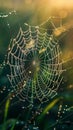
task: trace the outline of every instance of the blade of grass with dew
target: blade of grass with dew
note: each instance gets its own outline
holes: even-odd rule
[[[57,98],[55,99],[49,104],[48,105],[43,111],[39,117],[38,120],[39,121],[43,120],[41,119],[44,118],[45,114],[50,110],[57,104],[55,103],[59,103],[57,102],[62,98]]]
[[[8,99],[5,105],[4,118],[3,130],[7,129],[6,128],[6,120],[7,116],[10,103],[10,100]]]

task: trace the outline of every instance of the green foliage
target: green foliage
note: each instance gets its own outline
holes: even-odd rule
[[[5,105],[5,111],[4,116],[4,120],[3,124],[0,125],[0,130],[7,130],[7,129],[10,123],[11,127],[10,130],[13,130],[15,126],[17,120],[15,119],[11,119],[7,120],[8,111],[10,104],[10,100],[8,99]]]

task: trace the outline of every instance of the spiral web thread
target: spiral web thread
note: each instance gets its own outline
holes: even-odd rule
[[[42,28],[39,27],[41,26],[32,26],[25,24],[24,31],[23,31],[21,27],[16,38],[11,40],[11,44],[9,45],[7,57],[7,65],[9,66],[10,70],[10,74],[7,75],[11,85],[11,87],[15,93],[15,97],[16,96],[22,101],[26,102],[26,107],[28,103],[29,104],[33,104],[36,100],[36,102],[39,101],[42,103],[47,101],[57,95],[57,92],[62,81],[62,77],[61,76],[63,71],[62,66],[61,55],[62,53],[60,49],[58,41],[54,38],[53,34],[49,34],[47,30]],[[34,71],[34,65],[36,69]],[[54,30],[55,28],[51,29]],[[35,57],[35,60],[31,60],[34,59]],[[33,63],[33,65],[30,64]],[[54,23],[53,24],[54,26]]]

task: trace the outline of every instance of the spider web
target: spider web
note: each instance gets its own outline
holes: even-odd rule
[[[57,92],[62,81],[62,77],[61,76],[63,71],[62,66],[61,55],[62,53],[58,42],[55,38],[52,32],[50,35],[49,31],[46,30],[48,29],[41,28],[41,26],[31,26],[27,24],[25,24],[24,30],[21,28],[20,28],[17,36],[15,37],[17,38],[12,39],[8,49],[7,60],[7,65],[9,66],[10,72],[7,76],[10,82],[11,86],[11,87],[15,93],[15,97],[16,95],[20,100],[25,102],[25,106],[31,104],[31,105],[37,102],[43,103],[49,101],[49,99],[50,99],[57,95]],[[55,27],[54,23],[52,21],[51,24]],[[51,29],[48,30],[56,30],[55,29],[55,28]]]

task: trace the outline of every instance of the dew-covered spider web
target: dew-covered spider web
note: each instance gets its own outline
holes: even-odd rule
[[[59,44],[58,40],[55,38],[54,33],[53,33],[56,28],[51,19],[50,22],[53,27],[53,29],[46,29],[41,27],[42,25],[42,24],[39,26],[31,26],[27,24],[25,24],[24,28],[20,28],[17,36],[13,39],[11,39],[11,42],[8,49],[7,60],[7,64],[9,67],[9,73],[7,76],[11,85],[10,85],[14,92],[15,92],[15,96],[17,96],[20,100],[25,102],[25,106],[30,105],[28,104],[34,105],[36,101],[37,103],[39,102],[40,104],[48,101],[52,98],[57,95],[57,92],[62,81],[62,76],[61,76],[63,71],[62,66],[61,54],[62,54]],[[51,30],[51,34],[50,32]]]

